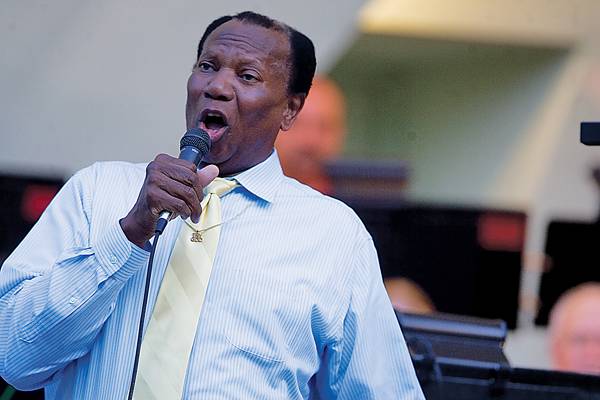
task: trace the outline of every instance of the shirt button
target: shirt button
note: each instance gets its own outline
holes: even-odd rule
[[[71,297],[69,300],[69,304],[75,305],[77,302],[78,301],[76,297]]]
[[[117,260],[116,256],[112,255],[110,258],[110,263],[113,264],[117,264]]]

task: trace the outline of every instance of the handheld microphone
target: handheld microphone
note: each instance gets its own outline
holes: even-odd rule
[[[192,128],[186,132],[180,141],[180,152],[179,159],[185,160],[193,163],[197,167],[210,150],[211,146],[211,141],[207,132],[199,128]],[[168,211],[162,211],[156,225],[155,233],[161,234],[166,226],[171,216],[172,212]]]
[[[139,363],[139,359],[141,348],[143,329],[146,314],[147,302],[152,273],[153,260],[158,241],[172,214],[170,211],[162,211],[156,225],[154,240],[149,259],[140,319],[138,329],[138,333],[134,363],[130,384],[128,400],[133,400],[134,391]],[[191,162],[197,167],[210,150],[211,145],[211,141],[207,132],[199,128],[192,128],[186,132],[180,141],[180,152],[179,159],[185,160]]]

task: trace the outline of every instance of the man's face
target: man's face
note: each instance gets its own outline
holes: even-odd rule
[[[558,336],[559,336],[554,345],[553,352],[554,361],[555,365],[558,369],[591,374],[600,374],[600,296],[597,294],[577,299],[566,312],[564,323],[560,328]]]
[[[292,128],[287,133],[280,135],[277,139],[276,144],[280,157],[289,159],[291,163],[315,163],[320,166],[325,162],[338,156],[343,146],[345,131],[345,108],[342,94],[332,82],[322,78],[316,78],[302,110]]]
[[[200,127],[208,132],[212,141],[212,149],[203,162],[218,165],[222,175],[230,175],[258,164],[270,155],[279,129],[288,130],[303,103],[303,96],[288,94],[290,48],[287,36],[283,33],[235,20],[231,20],[220,26],[207,37],[201,54],[188,81],[187,90],[186,118],[187,128]]]

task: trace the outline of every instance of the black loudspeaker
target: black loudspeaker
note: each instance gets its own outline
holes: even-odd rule
[[[510,329],[516,328],[521,271],[521,263],[525,234],[526,214],[518,211],[490,209],[481,207],[458,207],[395,202],[391,204],[368,202],[350,198],[345,200],[356,212],[372,236],[377,249],[383,277],[404,276],[416,282],[430,297],[438,311],[446,313],[504,320]]]
[[[46,207],[65,182],[62,177],[50,177],[0,174],[0,265],[14,249],[34,225]]]

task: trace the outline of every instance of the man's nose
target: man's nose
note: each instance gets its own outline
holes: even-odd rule
[[[231,71],[225,70],[220,70],[214,72],[211,77],[206,86],[204,92],[205,97],[215,100],[226,101],[232,100],[233,96],[232,79],[236,79],[234,75]]]

